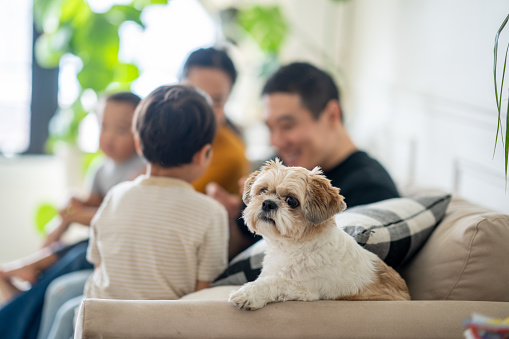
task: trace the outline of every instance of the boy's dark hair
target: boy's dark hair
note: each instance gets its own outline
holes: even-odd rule
[[[188,76],[189,72],[192,67],[201,67],[212,68],[217,69],[223,71],[230,77],[232,86],[235,82],[237,77],[237,72],[233,63],[231,59],[225,51],[211,47],[209,48],[201,48],[194,51],[189,55],[183,66],[181,78],[185,78]]]
[[[262,90],[262,95],[272,94],[278,92],[297,94],[301,99],[302,103],[312,114],[315,119],[318,119],[330,100],[337,100],[339,103],[339,91],[334,81],[330,75],[314,66],[308,63],[302,62],[295,62],[282,67],[269,78]]]
[[[107,100],[105,101],[110,101],[121,102],[130,103],[135,107],[140,103],[141,99],[140,97],[133,93],[129,92],[117,92],[119,93],[115,93],[108,95],[105,99]]]
[[[180,85],[159,87],[148,95],[137,107],[134,120],[134,132],[139,138],[141,148],[144,158],[151,163],[167,168],[191,163],[194,155],[204,146],[212,143],[216,130],[216,123],[215,116],[205,97],[192,87]]]

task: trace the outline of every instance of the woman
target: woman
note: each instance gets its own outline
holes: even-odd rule
[[[192,184],[197,190],[205,194],[207,185],[209,190],[214,189],[214,185],[217,184],[231,194],[239,194],[239,180],[247,175],[249,171],[249,164],[245,155],[245,147],[238,131],[227,118],[224,111],[224,107],[230,94],[237,77],[237,73],[232,61],[224,51],[213,48],[201,48],[192,52],[187,59],[183,67],[181,81],[201,89],[212,98],[212,107],[216,116],[218,127],[215,139],[212,146],[213,152],[211,163],[205,174]]]

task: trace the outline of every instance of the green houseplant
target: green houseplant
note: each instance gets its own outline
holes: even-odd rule
[[[83,97],[92,93],[97,97],[109,91],[129,90],[131,84],[139,75],[138,67],[130,63],[126,63],[119,59],[119,28],[125,21],[132,21],[144,28],[141,18],[142,13],[145,8],[152,5],[166,5],[169,0],[133,0],[127,4],[111,6],[108,10],[102,13],[94,12],[86,0],[35,0],[33,11],[36,28],[41,34],[36,40],[34,52],[38,64],[42,67],[51,68],[58,67],[63,56],[69,54],[81,60],[82,67],[77,76],[79,91],[74,102],[67,107],[60,107],[53,119],[50,129],[50,136],[46,146],[48,152],[53,153],[56,146],[64,144],[77,149],[78,138],[80,123],[89,112],[83,104]],[[37,232],[43,234],[47,224],[57,213],[57,209],[50,203],[44,202],[39,205],[35,214],[35,225]],[[88,165],[99,153],[88,154],[80,151],[82,173],[86,172]]]
[[[497,68],[499,67],[498,56],[498,45],[500,36],[509,20],[509,16],[508,14],[495,35],[494,54],[494,63],[493,67],[494,83],[495,94],[498,114],[497,128],[494,151],[495,153],[497,143],[500,136],[504,149],[505,163],[505,169],[506,187],[507,185],[507,175],[509,155],[509,104],[506,104],[506,109],[505,113],[506,117],[505,136],[505,143],[504,140],[504,129],[502,122],[501,115],[503,114],[502,110],[502,97],[504,89],[507,90],[504,86],[506,67],[509,49],[509,42],[506,48],[505,55],[503,59],[503,67],[500,82],[497,75]]]
[[[136,65],[123,62],[119,59],[119,47],[120,41],[118,32],[121,24],[127,21],[132,21],[144,28],[141,16],[143,9],[153,4],[167,4],[168,0],[134,0],[124,5],[114,5],[104,13],[95,13],[85,0],[34,0],[34,20],[37,30],[41,32],[35,44],[35,57],[40,66],[50,68],[57,67],[62,57],[67,54],[73,55],[81,60],[82,67],[77,76],[80,87],[76,100],[68,107],[61,107],[56,116],[61,121],[50,132],[50,138],[48,144],[48,151],[52,150],[55,143],[61,141],[76,146],[80,122],[88,113],[82,104],[82,97],[84,93],[92,91],[98,96],[106,91],[115,90],[129,90],[131,82],[139,77],[139,71]]]
[[[273,73],[279,67],[279,54],[289,34],[292,33],[306,49],[313,51],[322,58],[325,68],[337,77],[341,72],[334,58],[330,57],[326,50],[318,45],[305,31],[301,30],[285,18],[282,8],[278,5],[259,5],[255,4],[250,6],[241,5],[224,10],[221,14],[221,18],[223,22],[223,32],[227,38],[235,44],[238,44],[240,40],[250,39],[256,43],[265,56],[265,59],[262,65],[260,75],[265,77]],[[324,23],[325,27],[329,27],[336,18],[333,16],[324,14]],[[330,0],[331,3],[337,5],[348,2],[350,0]]]

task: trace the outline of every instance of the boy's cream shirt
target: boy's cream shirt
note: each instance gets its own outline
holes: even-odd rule
[[[109,192],[99,210],[92,221],[90,243],[87,255],[88,260],[98,266],[88,281],[85,288],[85,297],[121,299],[176,299],[195,290],[196,281],[211,281],[227,267],[228,231],[227,213],[223,206],[213,199],[195,191],[189,183],[178,179],[166,177],[148,177],[143,175],[132,181],[119,184]]]

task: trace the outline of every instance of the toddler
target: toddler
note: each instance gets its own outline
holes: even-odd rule
[[[94,174],[89,195],[85,199],[71,198],[70,202],[60,212],[58,225],[48,236],[43,249],[28,257],[3,265],[0,269],[0,291],[6,300],[12,299],[0,308],[0,333],[3,333],[3,325],[7,326],[9,333],[24,333],[36,331],[39,327],[45,291],[48,286],[54,279],[68,273],[93,267],[86,260],[86,251],[88,240],[62,247],[57,245],[60,238],[74,221],[88,226],[91,220],[109,189],[117,183],[134,178],[144,171],[145,165],[143,159],[136,154],[131,126],[135,108],[141,99],[134,94],[127,92],[119,92],[106,97],[100,115],[101,120],[100,147],[106,157]],[[32,287],[28,290],[21,293],[11,281],[11,277],[17,277],[32,283]],[[14,319],[19,326],[13,326],[9,319]],[[74,297],[62,295],[63,299]],[[84,282],[80,285],[82,291]]]

